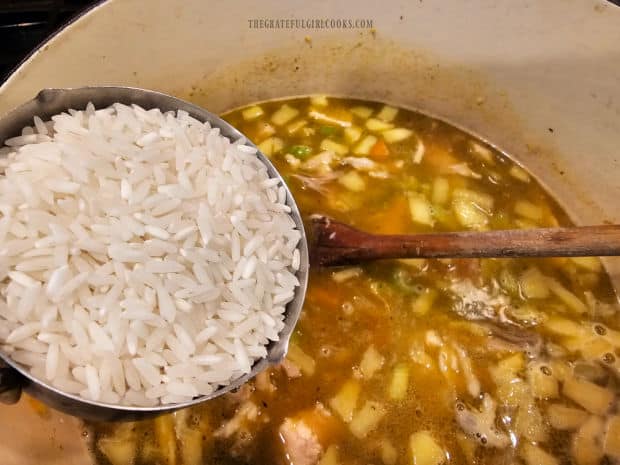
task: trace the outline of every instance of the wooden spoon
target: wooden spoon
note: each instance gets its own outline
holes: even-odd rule
[[[325,266],[349,265],[371,260],[403,258],[438,258],[535,257],[604,256],[620,255],[620,225],[606,225],[575,227],[485,231],[448,232],[405,235],[376,235],[364,232],[326,217],[316,217],[311,220],[313,239],[311,246],[310,261],[312,265]]]

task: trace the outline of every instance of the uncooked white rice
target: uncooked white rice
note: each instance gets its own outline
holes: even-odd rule
[[[282,331],[285,305],[293,298],[300,262],[299,235],[285,202],[285,191],[277,179],[272,179],[252,148],[239,141],[232,143],[209,125],[201,123],[182,111],[166,113],[118,104],[97,111],[90,103],[85,110],[58,114],[48,123],[35,116],[33,127],[23,129],[22,135],[6,140],[0,166],[0,252],[0,349],[41,379],[66,392],[107,403],[142,406],[182,402],[211,392],[250,371],[253,362],[266,355],[266,345]]]

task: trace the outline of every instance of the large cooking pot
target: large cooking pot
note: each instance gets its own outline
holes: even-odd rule
[[[620,221],[620,8],[601,0],[529,0],[413,1],[362,2],[358,0],[328,1],[220,1],[112,0],[95,7],[50,40],[22,64],[0,88],[0,115],[34,96],[41,88],[81,86],[92,84],[118,84],[150,88],[181,96],[218,112],[258,100],[319,92],[386,101],[437,116],[484,138],[525,165],[554,194],[578,224]],[[89,463],[79,421],[55,414],[42,420],[24,399],[18,406],[0,406],[0,454],[2,465]],[[274,19],[327,19],[327,29],[277,28]],[[372,29],[332,29],[332,19],[372,20]],[[616,259],[605,263],[617,284],[620,280],[620,267]]]

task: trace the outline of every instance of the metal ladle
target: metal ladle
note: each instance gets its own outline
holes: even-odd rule
[[[291,193],[280,175],[271,163],[260,151],[255,155],[266,165],[269,177],[279,179],[286,192],[286,203],[291,209],[291,215],[301,235],[300,248],[300,267],[296,275],[300,283],[292,300],[285,309],[284,327],[279,334],[279,340],[267,345],[267,356],[255,362],[249,373],[216,390],[210,395],[197,397],[188,402],[150,407],[141,407],[106,404],[63,392],[44,381],[33,377],[27,369],[12,361],[10,357],[0,351],[0,401],[17,401],[21,389],[52,407],[67,413],[87,419],[101,421],[136,420],[184,408],[218,397],[239,387],[269,366],[280,362],[286,354],[289,341],[301,311],[306,291],[308,275],[308,250],[304,227],[300,213]],[[71,109],[82,110],[91,102],[98,108],[105,108],[115,103],[136,104],[147,110],[157,108],[164,112],[182,110],[201,122],[209,122],[212,127],[219,128],[222,134],[233,141],[244,139],[244,144],[255,147],[243,134],[219,117],[197,106],[177,98],[159,92],[127,87],[86,87],[71,89],[44,89],[32,100],[19,107],[0,120],[0,147],[7,138],[20,135],[23,127],[32,125],[34,116],[38,116],[45,121],[55,115]],[[2,367],[2,360],[8,366]]]
[[[313,238],[310,254],[313,266],[333,266],[354,264],[369,260],[399,258],[543,257],[556,256],[587,256],[620,255],[620,225],[610,225],[522,230],[456,232],[404,235],[373,235],[323,217],[312,218]],[[55,408],[80,417],[98,420],[126,420],[142,418],[190,406],[219,396],[239,387],[271,364],[279,363],[286,354],[289,340],[301,311],[307,286],[309,263],[309,249],[301,216],[290,191],[270,161],[259,151],[256,156],[266,165],[270,176],[279,179],[286,191],[286,202],[291,208],[291,215],[302,235],[300,243],[301,263],[297,276],[300,282],[293,300],[287,305],[283,329],[279,341],[269,344],[267,357],[255,363],[250,373],[217,390],[210,395],[198,397],[189,402],[148,408],[105,404],[64,393],[44,382],[31,376],[28,371],[0,352],[0,357],[11,368],[0,368],[0,400],[14,400],[20,396],[18,390],[22,385],[25,390]],[[223,135],[233,140],[244,138],[241,133],[225,121],[203,109],[179,99],[157,92],[125,87],[91,87],[75,89],[53,89],[41,91],[35,99],[23,105],[0,121],[0,142],[19,133],[24,126],[30,125],[35,114],[45,120],[70,108],[83,109],[91,101],[98,109],[115,103],[136,104],[146,109],[157,108],[163,111],[185,110],[193,117],[220,129]],[[247,140],[246,145],[255,146]]]

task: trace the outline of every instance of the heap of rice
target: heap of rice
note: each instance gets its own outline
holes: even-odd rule
[[[7,140],[0,163],[5,175],[0,180],[0,349],[39,378],[65,392],[111,404],[149,406],[182,402],[207,394],[249,372],[255,360],[266,356],[266,344],[277,339],[282,328],[285,308],[299,283],[295,275],[300,260],[298,247],[300,235],[285,203],[285,190],[255,155],[256,150],[238,141],[234,143],[182,111],[168,113],[117,104],[96,111],[91,104],[85,110],[59,114],[47,123],[38,118],[17,137]]]

